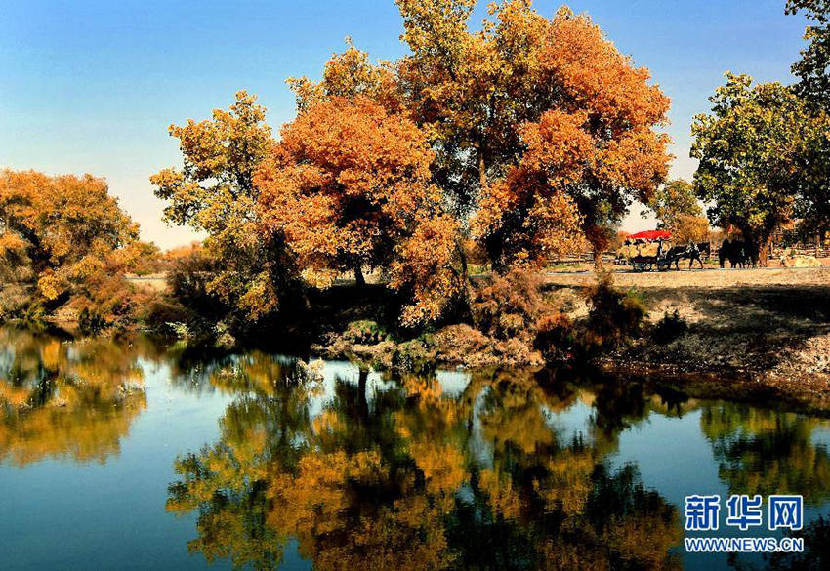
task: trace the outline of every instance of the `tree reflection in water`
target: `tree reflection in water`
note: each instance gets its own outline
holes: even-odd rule
[[[360,373],[356,382],[337,377],[330,392],[320,395],[320,378],[306,366],[259,354],[256,360],[233,363],[209,373],[213,383],[240,391],[221,421],[221,438],[214,445],[179,459],[175,467],[181,478],[170,486],[168,510],[198,512],[198,538],[188,546],[211,560],[229,556],[235,565],[276,566],[290,537],[297,540],[301,555],[320,568],[422,568],[471,567],[642,568],[673,567],[680,562],[669,550],[682,539],[677,514],[657,493],[644,489],[634,466],[613,470],[605,462],[606,453],[615,448],[619,429],[598,425],[592,434],[562,438],[550,420],[551,412],[566,409],[581,397],[575,389],[557,395],[543,390],[531,374],[475,375],[462,393],[444,393],[438,380],[405,376],[371,390],[367,372]],[[617,415],[621,419],[643,414],[637,408]],[[320,414],[311,413],[316,398]]]
[[[214,444],[176,460],[177,480],[170,484],[166,507],[173,512],[197,512],[197,536],[188,547],[211,561],[228,557],[237,566],[278,567],[289,543],[318,568],[364,567],[373,568],[650,568],[678,566],[682,533],[678,511],[656,492],[645,487],[635,465],[614,464],[623,432],[642,425],[652,416],[689,419],[681,424],[708,439],[720,478],[734,494],[802,493],[809,508],[826,508],[830,495],[829,421],[735,402],[695,400],[676,390],[654,387],[646,380],[593,378],[591,383],[562,377],[563,370],[535,374],[495,372],[432,378],[405,376],[384,378],[336,363],[315,366],[261,352],[204,355],[181,347],[163,348],[136,337],[130,344],[103,339],[77,341],[5,327],[0,330],[0,460],[21,467],[50,457],[83,464],[116,455],[132,424],[146,408],[143,371],[149,363],[170,374],[169,385],[177,390],[226,393],[229,402],[220,420],[220,436]],[[802,532],[811,548],[804,556],[773,556],[766,561],[776,567],[824,567],[828,524],[813,517]]]
[[[712,444],[721,477],[728,483],[731,494],[801,494],[808,505],[817,505],[830,498],[830,457],[826,445],[815,440],[817,429],[830,427],[828,421],[795,413],[756,408],[746,404],[722,402],[705,406],[701,418],[701,429]]]
[[[8,460],[19,467],[49,457],[70,459],[78,462],[103,461],[110,455],[118,452],[121,438],[125,437],[132,423],[146,406],[142,370],[137,361],[139,347],[122,345],[104,339],[73,343],[51,335],[44,335],[4,326],[0,331],[0,461]]]

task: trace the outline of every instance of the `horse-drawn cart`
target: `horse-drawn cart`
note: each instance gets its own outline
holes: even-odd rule
[[[629,235],[617,253],[617,260],[631,264],[635,271],[643,271],[655,268],[660,271],[669,270],[674,263],[676,269],[679,269],[679,261],[689,259],[689,269],[696,262],[703,268],[703,259],[711,256],[711,244],[707,242],[690,242],[686,244],[673,245],[671,232],[661,230],[652,230]]]
[[[628,261],[635,271],[643,271],[655,268],[661,271],[669,269],[674,260],[669,254],[673,248],[670,232],[661,230],[652,230],[638,233],[628,236],[624,244],[618,251],[618,257]]]

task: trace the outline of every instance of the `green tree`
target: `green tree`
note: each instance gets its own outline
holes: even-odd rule
[[[817,167],[811,160],[817,141],[826,135],[827,121],[813,118],[804,101],[780,83],[753,84],[751,76],[726,73],[727,82],[710,99],[713,105],[711,114],[700,114],[695,117],[692,127],[693,142],[690,155],[701,161],[694,177],[695,190],[699,198],[712,205],[707,211],[712,224],[726,228],[732,226],[739,229],[750,246],[753,260],[766,265],[771,236],[780,225],[792,219],[797,199],[805,194],[815,180]]]
[[[792,65],[792,71],[800,80],[796,86],[797,93],[825,110],[830,109],[830,0],[788,0],[786,7],[787,14],[796,14],[803,11],[806,17],[814,23],[806,27],[804,38],[808,43],[807,48],[801,52],[801,60]]]
[[[814,23],[806,28],[805,38],[808,42],[807,48],[801,52],[802,59],[792,66],[792,72],[801,79],[795,86],[796,93],[805,99],[812,107],[819,119],[830,112],[830,0],[787,0],[787,14],[794,14],[803,11]],[[814,180],[797,203],[797,216],[803,220],[802,229],[805,234],[819,233],[822,241],[830,228],[830,126],[823,133],[823,137],[814,143],[811,149],[813,164],[817,166]]]
[[[693,185],[682,179],[676,179],[666,183],[655,192],[648,205],[663,228],[673,228],[677,226],[683,216],[701,216],[703,212],[697,201]]]
[[[207,285],[208,291],[224,300],[239,316],[255,321],[277,310],[282,296],[296,286],[295,273],[279,232],[263,237],[258,234],[259,220],[256,207],[259,191],[253,180],[255,172],[263,160],[272,141],[270,128],[265,122],[265,108],[257,104],[255,97],[241,90],[228,110],[215,109],[212,120],[197,122],[190,120],[183,126],[170,125],[170,135],[178,140],[184,160],[183,169],[164,169],[150,178],[158,197],[169,202],[163,213],[166,221],[191,227],[208,234],[203,246],[216,258],[218,268]]]

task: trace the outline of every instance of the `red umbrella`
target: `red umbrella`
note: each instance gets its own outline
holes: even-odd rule
[[[667,240],[671,239],[672,234],[668,231],[662,230],[649,230],[630,235],[625,239],[632,239],[655,240],[660,239]]]

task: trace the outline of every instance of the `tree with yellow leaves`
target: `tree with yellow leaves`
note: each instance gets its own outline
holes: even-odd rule
[[[618,221],[633,198],[646,199],[667,174],[667,137],[654,130],[665,122],[669,101],[656,86],[648,85],[649,73],[621,55],[587,16],[575,16],[565,7],[551,21],[533,11],[530,0],[509,0],[492,4],[480,31],[470,32],[468,25],[476,0],[398,0],[405,31],[403,37],[412,52],[397,64],[399,80],[416,120],[429,132],[438,151],[435,172],[437,183],[452,196],[459,211],[474,213],[473,232],[486,243],[496,264],[541,260],[545,256],[573,246],[574,228],[580,227],[598,253],[604,248],[609,226]]]
[[[149,178],[158,197],[169,202],[163,215],[167,221],[207,232],[204,247],[218,260],[219,270],[214,273],[207,285],[208,290],[222,299],[243,318],[255,321],[273,312],[278,308],[281,296],[297,287],[293,262],[285,249],[279,232],[269,233],[265,238],[259,233],[260,225],[258,210],[259,189],[254,183],[254,176],[265,157],[272,139],[270,128],[265,122],[265,108],[257,104],[255,97],[241,90],[228,110],[215,109],[211,120],[197,122],[190,120],[183,126],[170,125],[170,135],[178,140],[184,160],[183,169],[166,168]]]
[[[106,325],[127,317],[135,309],[129,287],[123,279],[124,273],[136,268],[155,253],[154,247],[138,240],[138,227],[120,208],[116,199],[110,196],[105,180],[87,175],[80,177],[69,175],[52,177],[33,171],[7,171],[0,172],[0,256],[4,261],[3,280],[32,284],[34,291],[32,301],[52,310],[70,301],[77,311],[87,308],[97,313]]]

